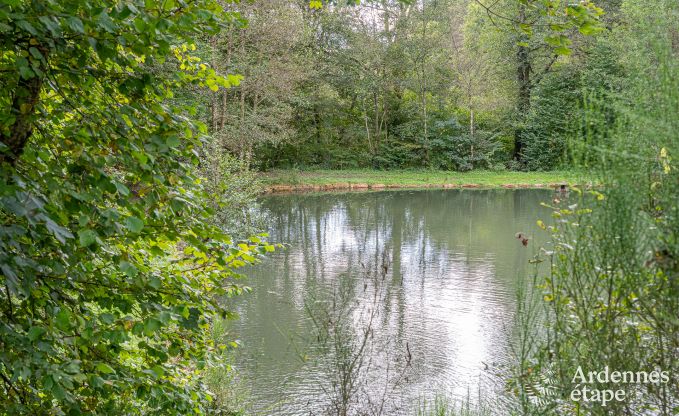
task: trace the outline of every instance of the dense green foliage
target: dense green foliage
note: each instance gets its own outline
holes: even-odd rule
[[[543,257],[552,268],[539,287],[546,311],[543,333],[526,326],[523,330],[523,339],[531,339],[516,378],[521,385],[523,414],[637,415],[641,414],[674,415],[679,407],[679,265],[679,176],[675,156],[679,150],[679,140],[676,114],[679,110],[679,45],[677,41],[679,8],[675,1],[655,0],[642,5],[632,1],[623,3],[620,16],[624,23],[612,31],[607,43],[613,46],[619,63],[624,68],[626,88],[615,92],[602,86],[588,95],[580,137],[571,150],[575,162],[588,168],[605,186],[599,190],[584,191],[576,189],[572,198],[553,201],[555,225],[547,229],[553,234],[553,248]],[[574,401],[570,396],[572,389],[583,387],[573,380],[577,370],[602,372],[607,365],[610,371],[665,372],[666,377],[657,380],[641,378],[639,382],[610,382],[596,379],[586,386],[592,389],[624,390],[626,399],[610,401],[604,408],[600,402]]]
[[[590,2],[530,1],[501,0],[489,5],[477,1],[435,0],[402,2],[390,0],[363,1],[360,6],[339,3],[313,11],[304,1],[271,0],[230,6],[248,19],[248,26],[232,25],[208,45],[213,66],[245,75],[242,83],[236,88],[212,95],[211,125],[220,146],[260,169],[318,167],[328,169],[365,168],[387,169],[406,168],[431,168],[463,171],[473,169],[506,168],[553,169],[563,157],[566,135],[562,124],[571,122],[567,114],[553,113],[552,109],[572,106],[573,119],[581,81],[567,78],[585,66],[595,65],[588,36],[603,30],[599,22],[601,10]],[[552,142],[548,155],[535,155],[538,141]],[[531,102],[539,104],[532,114]],[[545,80],[551,85],[539,88]]]
[[[567,66],[556,72],[547,74],[535,90],[530,111],[525,120],[522,132],[525,146],[523,152],[523,162],[528,170],[544,170],[559,166],[577,167],[568,157],[569,143],[576,146],[583,143],[583,119],[589,116],[585,101],[585,97],[606,96],[618,92],[622,89],[624,70],[618,54],[609,37],[601,35],[583,49],[579,62]],[[610,117],[602,107],[601,116]]]
[[[210,223],[195,168],[206,127],[190,120],[195,106],[173,102],[173,92],[185,88],[229,86],[232,80],[220,76],[191,56],[195,37],[216,33],[227,15],[214,0],[188,2],[6,1],[0,5],[1,50],[0,55],[0,160],[0,266],[2,273],[0,320],[0,414],[189,414],[202,412],[210,398],[197,373],[206,365],[211,348],[206,328],[214,314],[228,314],[217,300],[240,290],[229,278],[237,277],[235,269],[255,259],[256,254],[273,248],[256,239],[238,244]]]

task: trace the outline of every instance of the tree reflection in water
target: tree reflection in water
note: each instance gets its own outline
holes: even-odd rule
[[[318,334],[306,308],[310,300],[326,302],[336,296],[340,283],[354,285],[348,292],[355,304],[371,300],[364,287],[367,274],[379,270],[386,257],[389,262],[377,313],[370,327],[381,348],[372,348],[371,369],[365,376],[365,384],[374,388],[364,393],[375,401],[384,394],[386,371],[399,372],[409,354],[411,365],[386,402],[392,407],[385,414],[412,414],[412,406],[437,394],[463,398],[480,388],[497,388],[490,373],[507,358],[507,338],[514,307],[516,282],[528,272],[528,261],[547,238],[535,224],[536,220],[549,218],[549,210],[540,206],[540,202],[550,200],[551,192],[542,190],[425,190],[311,195],[269,196],[261,201],[269,219],[271,240],[289,243],[289,249],[277,253],[248,273],[253,293],[237,300],[236,307],[241,317],[231,330],[242,342],[236,366],[251,388],[253,402],[270,413],[285,415],[300,414],[300,408],[314,414],[323,414],[330,404],[328,362],[314,353]],[[532,240],[526,248],[514,237],[519,230]],[[354,334],[360,334],[362,320],[354,317]]]

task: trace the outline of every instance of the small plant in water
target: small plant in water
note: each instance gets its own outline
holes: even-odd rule
[[[384,303],[386,279],[390,266],[389,259],[385,252],[381,258],[381,262],[369,268],[365,266],[363,275],[356,277],[345,274],[339,277],[337,286],[333,288],[332,294],[328,300],[307,300],[306,305],[307,312],[314,325],[315,339],[313,349],[318,358],[319,365],[327,375],[328,382],[321,386],[327,405],[324,414],[341,416],[354,415],[368,415],[375,416],[392,414],[400,408],[396,393],[405,381],[405,376],[411,365],[407,351],[403,353],[403,358],[394,367],[390,358],[394,352],[391,342],[384,340],[375,327],[380,311],[380,305]]]

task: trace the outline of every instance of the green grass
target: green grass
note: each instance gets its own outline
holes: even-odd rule
[[[377,171],[373,170],[318,170],[308,171],[286,170],[277,170],[260,174],[260,178],[265,186],[270,189],[286,190],[282,188],[327,187],[348,188],[349,186],[364,185],[371,187],[434,187],[447,185],[452,186],[473,186],[493,188],[511,185],[516,186],[547,186],[559,183],[583,183],[583,176],[573,172],[563,171],[541,172],[521,172],[503,171],[499,172],[483,171],[459,172],[420,170]]]
[[[442,396],[437,396],[433,402],[422,401],[417,412],[417,416],[489,416],[493,414],[491,406],[484,404],[474,404],[468,398],[464,400],[455,402],[448,399]]]

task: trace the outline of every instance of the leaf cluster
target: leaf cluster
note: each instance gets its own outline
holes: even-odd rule
[[[224,88],[239,82],[237,77],[222,77],[190,55],[197,37],[215,33],[232,17],[214,0],[148,2],[140,0],[122,2],[65,0],[31,1],[9,0],[0,5],[0,162],[0,393],[0,414],[202,414],[211,396],[200,382],[200,370],[206,366],[213,346],[206,331],[213,315],[232,316],[218,300],[242,292],[234,280],[238,269],[274,247],[258,237],[238,243],[210,223],[201,183],[194,175],[207,127],[192,120],[196,107],[173,101],[174,92],[183,88]]]

